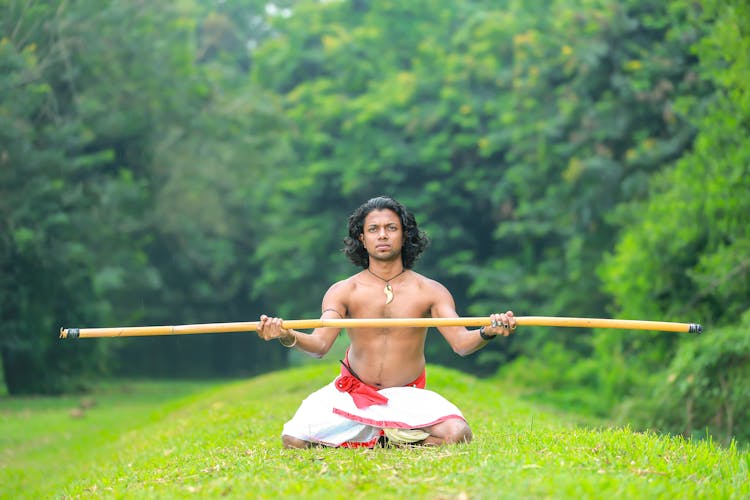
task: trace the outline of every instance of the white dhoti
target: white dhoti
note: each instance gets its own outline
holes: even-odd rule
[[[334,381],[309,396],[304,400],[292,419],[283,426],[283,434],[309,442],[330,446],[359,447],[373,447],[384,433],[383,429],[423,429],[454,418],[465,420],[459,409],[439,394],[429,390],[412,387],[394,387],[377,391],[389,400],[384,404],[374,404],[365,408],[358,408],[349,393],[338,391]]]

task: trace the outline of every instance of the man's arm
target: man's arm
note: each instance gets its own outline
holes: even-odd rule
[[[331,348],[342,328],[323,327],[315,329],[309,334],[294,330],[282,328],[283,318],[261,315],[257,334],[264,340],[278,339],[286,347],[295,348],[313,357],[322,358]],[[330,319],[343,318],[346,313],[344,286],[340,282],[330,287],[322,302],[322,310],[321,319]]]
[[[437,328],[455,352],[461,356],[466,356],[486,346],[493,337],[499,335],[508,336],[516,329],[516,321],[512,311],[508,311],[504,313],[494,313],[490,315],[491,326],[470,330],[462,326],[452,327],[443,327]],[[454,299],[448,290],[441,284],[435,282],[435,298],[430,314],[434,318],[449,318],[458,317],[455,307]]]

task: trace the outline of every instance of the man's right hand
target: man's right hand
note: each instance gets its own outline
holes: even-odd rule
[[[270,317],[265,314],[261,315],[257,331],[259,337],[267,341],[274,339],[290,339],[294,336],[289,330],[282,328],[283,318]]]

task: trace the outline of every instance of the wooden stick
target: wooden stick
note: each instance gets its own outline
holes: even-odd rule
[[[257,331],[259,322],[235,322],[233,323],[216,323],[167,326],[118,327],[112,328],[61,328],[59,338],[126,337],[238,332]],[[366,319],[324,319],[290,320],[283,321],[282,326],[286,329],[311,329],[324,327],[343,328],[428,327],[457,326],[473,327],[490,326],[490,317],[459,317],[455,318],[388,318]],[[695,333],[700,334],[704,330],[700,324],[692,323],[678,323],[653,321],[564,317],[523,316],[515,318],[518,326],[540,326],[645,330]]]

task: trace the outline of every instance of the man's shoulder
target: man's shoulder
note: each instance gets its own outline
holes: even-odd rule
[[[447,291],[447,288],[443,284],[436,280],[422,274],[413,271],[417,285],[424,289],[438,291]]]
[[[415,278],[421,283],[423,283],[431,286],[433,285],[437,285],[442,286],[439,281],[438,281],[423,274],[417,272],[413,270],[411,270],[412,273]]]
[[[333,291],[350,290],[355,287],[356,287],[357,279],[360,276],[361,272],[360,272],[341,280],[334,283],[329,287],[329,291]]]

